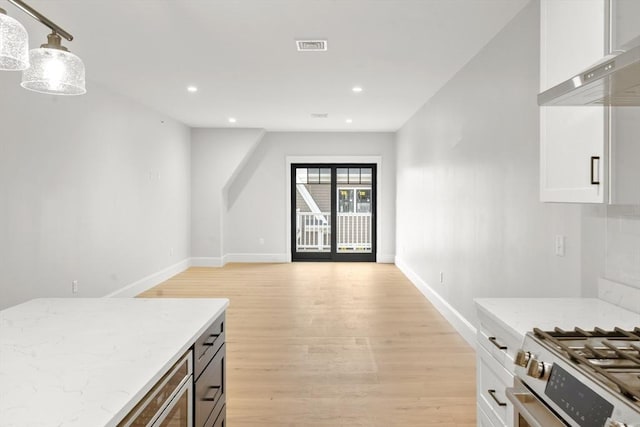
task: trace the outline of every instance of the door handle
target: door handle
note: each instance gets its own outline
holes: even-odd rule
[[[487,390],[489,394],[498,405],[502,407],[503,406],[507,406],[507,403],[503,402],[502,402],[495,396],[496,390],[494,389],[490,389],[488,390]]]
[[[206,395],[201,399],[204,401],[216,401],[221,393],[222,391],[222,387],[220,386],[210,386],[208,391]],[[212,390],[216,392],[211,397],[210,394]]]
[[[599,169],[600,157],[598,156],[592,156],[590,162],[590,174],[591,184],[594,185],[600,185],[599,174]]]
[[[492,336],[487,338],[489,339],[488,340],[496,347],[501,350],[507,350],[507,346],[502,345],[497,342],[497,338]]]
[[[220,334],[211,334],[208,340],[204,342],[201,344],[204,346],[213,346],[218,338]],[[213,338],[213,340],[210,339]]]

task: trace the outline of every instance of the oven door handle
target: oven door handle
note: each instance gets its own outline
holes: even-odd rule
[[[514,412],[516,419],[516,425],[518,425],[518,415],[524,419],[531,427],[566,427],[566,424],[553,413],[532,393],[523,386],[520,385],[513,388],[507,388],[506,391],[507,398],[511,401],[514,407]]]

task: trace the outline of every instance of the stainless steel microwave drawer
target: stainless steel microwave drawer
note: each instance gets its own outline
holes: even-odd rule
[[[194,377],[196,381],[202,373],[205,368],[224,343],[225,339],[225,316],[221,315],[198,339],[193,346],[194,362]]]
[[[192,388],[192,358],[191,351],[188,351],[152,388],[118,425],[118,427],[131,427],[164,425],[167,416],[171,417],[168,421],[178,421],[187,425],[192,416],[191,410]]]
[[[225,368],[226,358],[226,345],[222,346],[205,369],[202,374],[195,383],[195,427],[202,427],[206,425],[209,418],[216,419],[218,413],[225,403],[226,399]]]

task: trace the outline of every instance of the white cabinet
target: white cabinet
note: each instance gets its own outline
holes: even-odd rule
[[[513,386],[514,370],[513,361],[516,353],[522,343],[522,337],[514,335],[501,326],[479,309],[478,314],[480,323],[477,329],[477,401],[478,425],[484,427],[513,427],[513,406],[506,396],[506,389]]]
[[[640,27],[638,19],[640,16],[640,1],[636,0],[611,0],[611,15],[612,19],[611,40],[612,52],[623,51],[630,47],[640,45]]]
[[[640,107],[612,107],[611,112],[611,124],[609,202],[613,204],[640,205],[640,142]],[[640,0],[613,0],[611,4],[612,12],[611,44],[613,52],[624,51],[630,47],[640,45]]]
[[[477,410],[477,417],[478,421],[477,425],[480,427],[494,427],[494,424],[486,413],[484,408],[481,408],[479,404]]]
[[[607,140],[607,108],[594,106],[576,107],[554,107],[540,107],[540,147],[541,165],[540,170],[541,200],[548,202],[577,202],[604,203],[606,186],[605,173],[605,144]],[[541,34],[540,87],[542,91],[570,78],[578,72],[601,60],[607,51],[605,34],[606,10],[605,0],[542,0],[541,5]]]
[[[611,111],[611,134],[610,157],[610,179],[609,200],[610,204],[631,205],[640,205],[640,140],[640,107],[613,107]]]

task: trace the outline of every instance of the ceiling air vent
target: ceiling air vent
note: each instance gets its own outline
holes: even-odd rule
[[[328,118],[328,113],[311,113],[311,117],[313,118],[320,119],[324,119]]]
[[[327,40],[296,40],[297,48],[298,51],[327,51]]]

